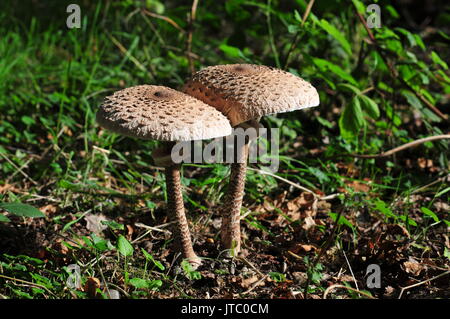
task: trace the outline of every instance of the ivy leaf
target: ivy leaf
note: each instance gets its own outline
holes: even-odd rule
[[[34,207],[33,206],[21,203],[0,203],[0,209],[3,209],[7,211],[12,214],[19,216],[35,218],[33,217],[45,217],[45,216],[41,211]]]

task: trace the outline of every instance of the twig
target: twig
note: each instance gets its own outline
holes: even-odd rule
[[[329,247],[330,246],[335,234],[338,227],[340,218],[344,209],[344,207],[342,207],[339,211],[336,217],[335,224],[334,222],[333,228],[326,242],[321,248],[318,255],[317,256],[313,263],[312,268],[310,265],[309,269],[314,269],[322,256]],[[307,278],[305,285],[304,294],[304,298],[307,299],[308,297],[308,290],[310,281],[310,277],[309,272]]]
[[[175,21],[170,18],[169,17],[157,14],[144,9],[143,8],[142,12],[147,15],[151,17],[152,17],[163,20],[167,22],[173,26],[178,30],[184,33],[186,32],[185,30],[178,25]]]
[[[186,48],[187,46],[187,51],[186,55],[188,59],[189,66],[191,74],[195,73],[195,68],[194,63],[192,57],[192,42],[194,27],[194,22],[196,17],[196,13],[198,4],[198,0],[193,0],[191,11],[189,18],[188,25],[188,30],[187,43]]]
[[[246,258],[242,257],[237,257],[237,259],[243,261],[245,263],[257,272],[260,276],[264,277],[264,274],[258,269],[249,261]]]
[[[384,62],[388,67],[392,76],[397,79],[406,87],[410,90],[430,109],[442,119],[447,120],[448,116],[442,113],[439,109],[426,99],[423,95],[418,92],[405,80],[401,77],[398,76],[398,73],[394,67],[390,62],[385,55],[383,50],[378,43],[371,30],[368,26],[364,18],[355,5],[354,4],[354,8],[359,19],[369,36],[371,43],[375,48]]]
[[[5,155],[2,153],[0,153],[0,157],[1,156],[8,162],[18,171],[26,178],[30,181],[35,185],[39,184],[35,181],[29,176],[19,167]]]
[[[274,40],[272,25],[271,20],[271,0],[267,0],[267,9],[268,7],[267,14],[267,24],[269,36],[269,44],[274,55],[276,65],[279,69],[281,67],[280,64],[279,56]]]
[[[154,74],[153,74],[146,69],[144,65],[143,65],[121,44],[115,37],[108,33],[107,34],[108,36],[111,40],[127,58],[131,61],[142,71],[150,75],[150,76],[154,81],[155,77]]]
[[[324,293],[323,298],[324,299],[326,299],[330,291],[337,288],[341,288],[353,291],[357,293],[365,296],[370,299],[378,299],[364,292],[354,288],[345,286],[340,284],[336,284],[327,288]]]
[[[264,170],[256,169],[248,167],[249,170],[252,170],[257,172],[260,174],[268,175],[275,178],[280,180],[294,187],[302,190],[312,194],[315,197],[317,197],[317,193],[316,195],[313,191],[306,188],[277,175]]]
[[[267,275],[266,275],[259,280],[253,284],[252,285],[250,288],[245,291],[246,292],[241,293],[241,295],[243,295],[247,294],[253,290],[262,282],[269,276]]]
[[[14,281],[24,283],[24,284],[40,288],[45,290],[50,294],[55,297],[57,296],[46,287],[42,285],[35,283],[27,281],[20,279],[7,276],[3,275],[0,274],[0,277],[5,279]]]
[[[408,148],[414,147],[429,141],[445,139],[450,139],[450,134],[446,134],[444,135],[440,135],[432,136],[416,140],[412,142],[407,143],[383,153],[370,155],[358,154],[344,154],[344,156],[351,156],[359,158],[366,158],[370,159],[375,158],[380,158],[389,156],[400,151],[402,151]]]
[[[299,32],[297,32],[291,45],[286,56],[286,60],[284,68],[284,70],[286,70],[289,64],[290,57],[293,51],[296,47],[300,39],[299,36]],[[306,21],[309,16],[310,13],[315,0],[310,0],[307,6],[304,14],[302,18],[301,27],[302,28],[303,28]]]
[[[447,175],[442,177],[441,177],[430,183],[426,185],[422,186],[415,190],[410,193],[413,194],[417,193],[438,183],[445,181],[447,179],[449,179],[450,182],[450,174]]]
[[[404,291],[409,289],[415,287],[419,286],[437,279],[446,275],[450,274],[450,270],[447,271],[436,276],[421,282],[405,287],[402,288],[399,296],[398,299],[401,299],[402,296]]]
[[[275,178],[280,180],[294,187],[302,190],[312,194],[313,195],[315,199],[324,200],[328,200],[336,198],[339,194],[333,194],[320,197],[315,193],[311,190],[304,187],[289,180],[267,171],[262,170],[249,167],[248,166],[247,170],[252,170],[257,172],[260,174],[268,175]]]
[[[342,247],[342,251],[345,258],[346,262],[348,266],[354,282],[355,284],[356,289],[360,290],[359,289],[357,282],[357,281],[352,270],[352,268],[345,252],[343,248]],[[338,243],[338,247],[340,246]]]

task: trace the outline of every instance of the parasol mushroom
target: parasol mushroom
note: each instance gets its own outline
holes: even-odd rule
[[[233,127],[246,127],[251,126],[257,129],[259,119],[265,115],[292,111],[319,105],[319,96],[315,88],[309,83],[299,77],[288,72],[270,67],[250,64],[229,64],[208,67],[194,74],[186,83],[183,88],[184,92],[216,108],[228,117]],[[233,256],[240,251],[240,212],[244,191],[248,152],[248,141],[235,151],[238,155],[237,161],[231,164],[230,181],[224,204],[221,210],[222,218],[221,238],[222,244]]]
[[[172,147],[175,142],[207,139],[225,136],[231,134],[232,129],[227,118],[214,108],[184,93],[162,86],[140,85],[115,92],[112,96],[106,97],[96,116],[97,122],[103,127],[112,131],[126,136],[143,139],[164,141],[163,146],[152,153],[155,163],[165,167],[169,216],[171,220],[176,221],[175,234],[175,243],[181,246],[183,256],[194,266],[200,265],[200,259],[193,250],[188,224],[185,214],[181,185],[180,165],[173,162],[170,157]]]

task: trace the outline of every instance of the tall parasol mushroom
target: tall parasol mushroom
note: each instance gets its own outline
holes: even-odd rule
[[[228,117],[233,127],[244,125],[250,125],[256,128],[255,124],[259,121],[260,117],[270,114],[288,112],[309,107],[317,106],[319,102],[319,96],[315,88],[308,82],[288,72],[270,67],[250,64],[229,64],[208,67],[194,74],[186,83],[183,88],[184,92],[216,108]],[[221,210],[223,215],[221,234],[222,245],[234,255],[240,251],[240,211],[242,204],[245,182],[248,152],[248,143],[240,146],[241,150],[235,150],[240,156],[236,162],[231,165],[230,181],[224,205]]]

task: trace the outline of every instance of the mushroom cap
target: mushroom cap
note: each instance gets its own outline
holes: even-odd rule
[[[229,121],[225,116],[213,107],[191,96],[167,87],[150,85],[140,85],[121,90],[105,98],[96,115],[97,122],[103,127],[120,134],[136,138],[166,141],[186,141],[208,139],[230,135],[232,131]]]
[[[215,107],[229,118],[233,126],[254,119],[270,114],[287,112],[319,105],[319,96],[316,89],[308,82],[288,72],[267,66],[247,64],[231,64],[225,65],[210,66],[194,74],[186,83],[183,88],[184,92],[206,103]]]

